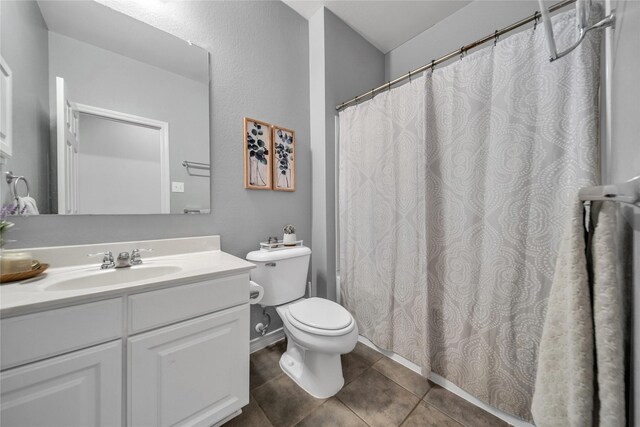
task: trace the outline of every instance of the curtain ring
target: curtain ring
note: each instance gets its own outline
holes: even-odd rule
[[[534,23],[533,30],[535,31],[537,27],[539,20],[539,12],[537,11],[535,11],[534,16]]]
[[[499,37],[498,30],[495,30],[494,37],[494,47],[498,45],[497,44]]]
[[[464,47],[463,45],[460,49],[460,60],[462,60],[464,56]]]
[[[411,71],[409,71],[408,73],[408,77],[411,84],[412,81],[412,78]]]
[[[388,89],[390,92],[391,86],[391,81],[389,81],[388,84]]]
[[[432,59],[431,64],[431,69],[432,75],[435,69],[435,61],[436,60]]]
[[[374,96],[375,89],[375,88],[371,90],[371,99],[373,99],[375,95]]]

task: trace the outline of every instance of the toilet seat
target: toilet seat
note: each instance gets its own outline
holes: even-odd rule
[[[298,329],[307,332],[318,335],[327,336],[338,336],[347,334],[355,328],[355,322],[349,312],[337,303],[326,299],[314,297],[302,300],[289,305],[286,312],[287,320]]]

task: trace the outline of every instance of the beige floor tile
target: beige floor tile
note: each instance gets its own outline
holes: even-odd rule
[[[360,375],[369,368],[370,364],[366,360],[352,352],[341,356],[343,374],[346,386],[348,384]]]
[[[254,397],[264,412],[271,423],[276,427],[295,425],[323,403],[325,399],[316,399],[297,386],[287,375],[282,375],[251,391]]]
[[[432,406],[423,402],[421,402],[408,417],[402,425],[402,427],[462,427],[462,425]]]
[[[281,341],[251,354],[250,359],[250,387],[252,390],[262,385],[268,381],[277,377],[283,373],[279,365],[279,359],[286,349],[286,345],[282,343],[285,341]]]
[[[376,362],[384,356],[377,351],[359,342],[351,353],[358,356],[364,360],[370,365],[374,364]]]
[[[250,403],[242,409],[242,414],[235,418],[224,424],[224,427],[272,427],[272,425],[269,421],[266,416],[253,397],[250,397]]]
[[[507,423],[451,392],[439,386],[435,385],[427,394],[424,399],[425,402],[433,406],[467,427],[487,427],[508,426]]]
[[[398,426],[414,408],[419,401],[418,398],[374,369],[369,369],[340,391],[337,396],[345,405],[371,426],[389,427]]]
[[[297,424],[297,427],[366,427],[368,425],[337,399],[332,397]]]
[[[386,357],[383,357],[373,365],[373,368],[403,387],[421,399],[428,392],[431,387],[431,383],[424,377],[394,361]]]

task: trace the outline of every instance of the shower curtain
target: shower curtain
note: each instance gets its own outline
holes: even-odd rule
[[[549,63],[543,31],[531,29],[499,41],[494,45],[340,113],[339,180],[340,273],[343,305],[355,316],[361,334],[383,348],[394,352],[421,366],[424,373],[435,372],[486,403],[529,421],[538,349],[560,236],[569,207],[579,188],[597,182],[599,150],[598,137],[599,35],[591,33],[578,49],[561,60]],[[575,12],[567,12],[553,18],[559,47],[568,45],[575,37]]]

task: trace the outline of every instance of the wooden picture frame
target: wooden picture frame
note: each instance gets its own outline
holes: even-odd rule
[[[271,124],[255,119],[244,117],[244,136],[243,140],[244,154],[244,189],[270,190],[272,186],[272,135]]]
[[[272,155],[273,171],[272,176],[273,186],[273,190],[280,191],[287,191],[292,192],[296,190],[295,167],[295,131],[280,126],[272,125]]]

